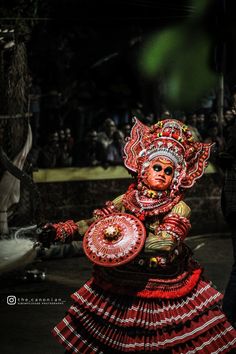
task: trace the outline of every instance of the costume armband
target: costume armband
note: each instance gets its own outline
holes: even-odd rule
[[[55,241],[59,241],[63,243],[65,243],[72,242],[73,238],[74,235],[78,232],[78,228],[76,224],[73,220],[69,220],[65,222],[61,222],[53,224],[52,223],[52,227],[55,229],[56,233],[54,240]]]
[[[179,215],[175,213],[171,213],[164,217],[163,222],[158,228],[156,232],[157,235],[164,231],[175,238],[179,241],[183,241],[187,235],[191,227],[190,221],[185,217]]]

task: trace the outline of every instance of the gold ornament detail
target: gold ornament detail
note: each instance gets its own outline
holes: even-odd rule
[[[104,238],[109,241],[114,241],[118,240],[119,237],[121,233],[121,231],[119,227],[115,225],[110,225],[112,226],[108,226],[104,231]]]

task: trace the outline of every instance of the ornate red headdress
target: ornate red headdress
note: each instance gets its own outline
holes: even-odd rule
[[[150,127],[146,126],[134,117],[134,125],[131,131],[131,135],[124,148],[124,163],[128,170],[136,174],[141,184],[146,169],[151,161],[157,157],[168,158],[174,164],[175,168],[174,176],[170,188],[168,199],[170,201],[161,203],[159,210],[155,214],[163,211],[171,207],[179,201],[182,195],[184,189],[192,187],[196,180],[202,176],[209,157],[212,144],[194,141],[191,132],[186,125],[181,122],[174,119],[168,119],[158,122]],[[152,209],[150,204],[149,209]],[[164,198],[162,194],[162,199]]]

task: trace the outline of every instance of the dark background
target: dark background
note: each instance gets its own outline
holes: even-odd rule
[[[187,0],[176,1],[172,0],[129,0],[97,1],[91,0],[83,1],[69,0],[53,1],[22,0],[18,1],[0,1],[1,25],[17,25],[26,44],[29,69],[34,82],[40,86],[42,94],[41,103],[42,116],[41,133],[66,125],[73,129],[75,136],[80,139],[86,130],[92,128],[97,128],[107,115],[121,115],[141,105],[145,114],[152,112],[158,116],[165,109],[165,104],[161,89],[161,83],[164,78],[159,77],[154,81],[148,80],[141,75],[137,66],[137,61],[140,51],[149,35],[171,26],[180,24],[194,16],[196,11],[194,2]],[[198,23],[198,27],[204,30],[211,37],[212,45],[209,61],[210,66],[217,72],[223,71],[230,90],[234,87],[236,74],[235,67],[235,18],[232,0],[216,0],[209,3],[207,10]],[[49,118],[48,113],[51,104],[58,105],[58,117]],[[57,97],[54,92],[59,93]]]

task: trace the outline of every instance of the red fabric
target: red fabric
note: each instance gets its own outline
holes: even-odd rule
[[[202,272],[201,268],[194,269],[190,269],[175,277],[163,279],[159,278],[152,278],[141,274],[139,278],[132,279],[127,279],[124,273],[117,273],[115,269],[107,270],[101,267],[94,267],[94,283],[106,291],[116,294],[141,297],[144,298],[155,298],[170,299],[179,298],[191,292],[198,282]],[[132,273],[130,273],[130,277],[132,277]]]
[[[154,353],[164,349],[176,354],[189,354],[198,353],[202,354],[225,353],[236,347],[236,332],[227,321],[225,316],[218,307],[215,307],[223,296],[202,279],[191,293],[179,299],[171,299],[153,300],[134,297],[122,297],[105,293],[90,280],[77,292],[72,295],[74,303],[70,308],[68,314],[52,331],[57,340],[71,353],[94,353],[119,351],[125,353],[146,351]]]
[[[137,296],[147,298],[174,298],[178,298],[183,296],[189,293],[196,285],[200,277],[202,271],[201,269],[198,269],[194,270],[192,275],[190,276],[186,282],[181,288],[171,291],[168,292],[159,290],[145,290],[138,292],[137,291]]]
[[[75,303],[73,307],[69,311],[73,316],[77,316],[78,311],[82,308],[88,312],[100,317],[108,323],[120,327],[133,327],[144,328],[152,330],[156,330],[165,327],[163,326],[182,324],[198,316],[209,308],[214,306],[222,299],[222,295],[207,283],[201,280],[194,291],[190,293],[186,296],[178,299],[164,299],[144,298],[125,296],[120,296],[118,302],[116,294],[106,293],[91,280],[85,284],[85,286],[71,296]]]
[[[107,326],[106,323],[98,322],[88,313],[81,310],[76,319],[87,333],[88,333],[98,342],[100,342],[104,345],[116,350],[124,352],[149,350],[153,351],[159,349],[165,349],[185,343],[201,335],[220,324],[224,318],[224,315],[218,311],[210,311],[206,314],[203,314],[199,321],[192,321],[190,325],[182,327],[182,329],[174,329],[170,332],[162,331],[151,332],[152,334],[147,335],[143,332],[136,336],[132,336],[127,333],[121,328]],[[65,318],[70,323],[72,317],[69,315]],[[80,342],[77,337],[74,342],[80,346]],[[209,333],[207,337],[205,334],[205,337],[210,338]],[[76,326],[73,323],[72,321],[72,326]],[[60,326],[62,328],[63,322]]]

